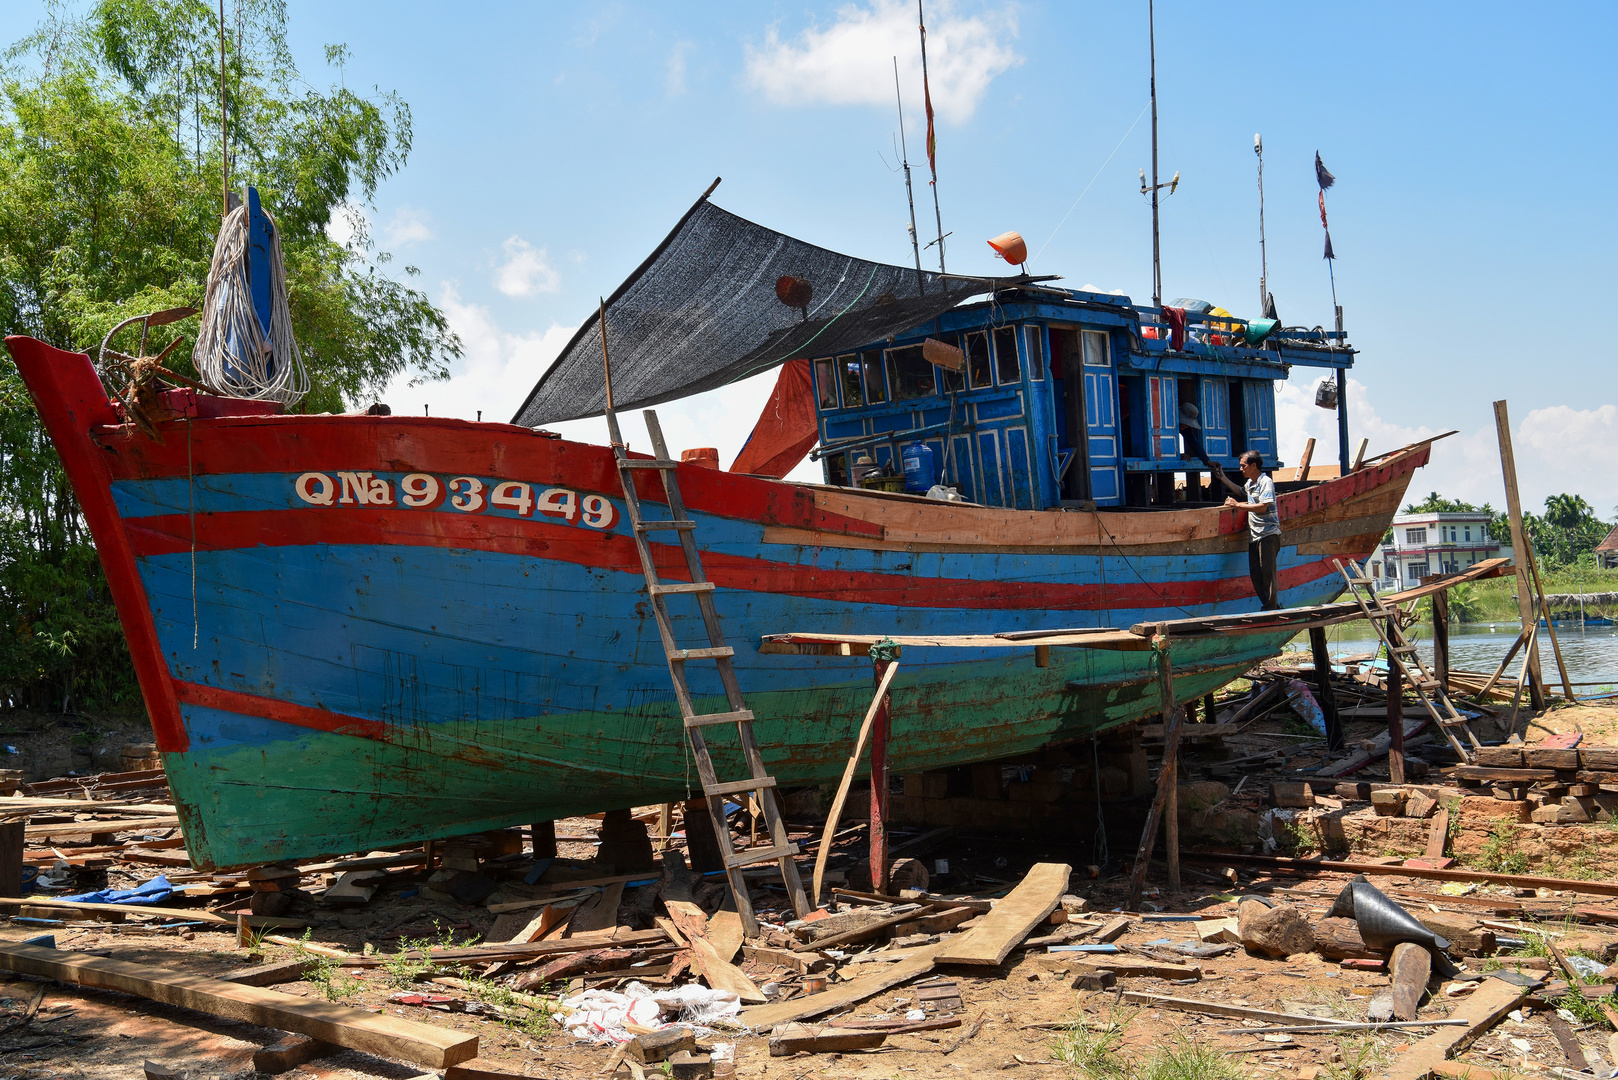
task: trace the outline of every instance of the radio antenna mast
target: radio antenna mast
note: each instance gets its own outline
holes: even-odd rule
[[[893,59],[895,77],[896,99],[898,107],[901,142],[901,159],[905,179],[910,219],[909,230],[916,265],[918,290],[924,293],[924,280],[920,257],[920,251],[914,206],[912,182],[905,134],[897,59],[895,55]]]

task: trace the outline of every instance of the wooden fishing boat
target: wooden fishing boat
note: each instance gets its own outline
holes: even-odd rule
[[[533,425],[382,415],[290,415],[278,405],[178,389],[162,392],[145,434],[108,395],[90,358],[22,337],[6,342],[59,452],[107,570],[192,858],[201,867],[225,867],[348,851],[673,799],[698,792],[610,450],[554,437]],[[806,304],[787,328],[766,328],[770,352],[802,358],[881,355],[863,372],[858,401],[818,385],[813,435],[835,449],[852,441],[890,463],[913,438],[964,439],[938,479],[970,490],[971,505],[852,486],[828,464],[828,484],[803,484],[683,464],[678,474],[767,764],[783,786],[824,782],[838,776],[871,691],[870,664],[808,647],[759,647],[765,636],[789,631],[936,636],[1100,627],[1253,610],[1244,515],[1206,496],[1194,463],[1169,454],[1175,394],[1183,384],[1210,401],[1247,398],[1242,429],[1206,443],[1217,461],[1274,434],[1266,393],[1291,363],[1351,364],[1341,341],[1271,346],[1207,343],[1139,334],[1154,316],[1117,298],[997,285],[992,304],[961,307],[940,281],[917,274],[919,297],[871,295],[872,311],[835,299],[848,267],[826,277],[831,315]],[[1057,648],[1048,668],[1029,663],[1028,650],[957,647],[908,654],[894,687],[890,769],[901,773],[998,758],[1134,721],[1157,711],[1151,653]],[[1364,463],[1327,482],[1283,486],[1280,586],[1287,606],[1327,602],[1341,591],[1330,561],[1371,555],[1430,448],[1426,442]],[[1283,631],[1176,645],[1176,696],[1209,693],[1284,644]],[[986,335],[996,373],[981,385],[901,396],[912,345],[954,333],[976,381],[976,332]],[[635,388],[635,290],[684,239],[666,244],[606,307],[624,313],[623,401],[665,393]],[[1059,376],[1060,335],[1108,334],[1115,362]],[[590,324],[547,378],[564,380],[599,342]],[[733,733],[709,736],[721,775],[742,772]],[[724,709],[721,686],[691,670],[699,712]],[[704,344],[679,338],[666,320],[650,330],[675,357]],[[763,260],[734,289],[772,289],[778,267]],[[661,574],[684,579],[678,545],[654,545]],[[1088,428],[1084,403],[1061,398],[1060,387],[1090,387]],[[650,505],[665,497],[651,475],[638,490]],[[1143,388],[1132,413],[1119,416],[1133,379]],[[1168,505],[1128,506],[1133,491]]]

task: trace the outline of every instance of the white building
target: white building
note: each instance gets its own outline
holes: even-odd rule
[[[1490,533],[1491,514],[1480,512],[1431,512],[1396,516],[1393,521],[1391,542],[1385,542],[1369,561],[1368,574],[1383,591],[1414,587],[1426,576],[1460,572],[1475,563],[1500,556],[1502,545]]]

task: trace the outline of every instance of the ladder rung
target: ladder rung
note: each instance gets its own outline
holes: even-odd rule
[[[683,661],[699,659],[710,659],[734,656],[734,648],[727,646],[720,647],[678,650],[668,655],[671,661]]]
[[[755,715],[749,710],[739,710],[730,712],[694,715],[685,718],[685,728],[689,728],[729,723],[751,723]]]
[[[756,791],[777,786],[775,778],[766,776],[761,778],[754,778],[738,781],[719,783],[704,788],[704,794],[708,796],[725,795]]]
[[[750,849],[727,856],[726,863],[728,868],[736,868],[766,861],[772,861],[797,854],[797,845],[789,843],[787,845],[762,849]]]
[[[679,463],[671,460],[661,459],[620,459],[618,463],[620,468],[659,469],[657,470],[673,469],[677,467]]]
[[[638,523],[636,527],[642,531],[667,530],[694,530],[697,526],[697,522],[689,520],[649,520]]]
[[[713,582],[683,582],[649,585],[649,591],[654,595],[712,592],[715,588]]]
[[[1422,690],[1430,690],[1440,687],[1439,681],[1435,679],[1421,679],[1419,680],[1412,680],[1412,686],[1417,689]]]

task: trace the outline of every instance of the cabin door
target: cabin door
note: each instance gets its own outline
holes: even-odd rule
[[[1263,455],[1267,468],[1276,463],[1276,443],[1274,429],[1273,383],[1268,380],[1242,380],[1243,412],[1246,428],[1245,448],[1255,451]]]
[[[1102,505],[1117,504],[1122,494],[1121,475],[1121,448],[1119,444],[1119,420],[1116,403],[1117,389],[1110,351],[1110,336],[1106,331],[1082,331],[1084,402],[1091,497]]]

